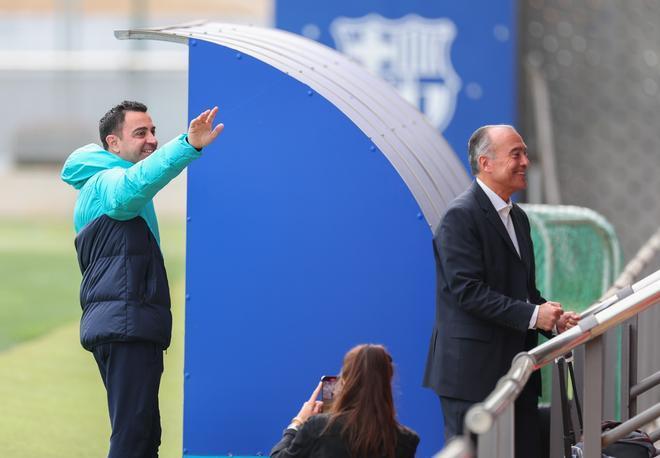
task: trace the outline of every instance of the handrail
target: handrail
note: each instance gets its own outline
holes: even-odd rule
[[[462,436],[456,436],[450,440],[442,450],[436,454],[435,454],[433,458],[471,458],[473,451],[472,446],[469,440]]]
[[[511,399],[515,400],[524,387],[535,366],[535,361],[527,352],[521,352],[513,360],[511,368],[508,373],[499,380],[494,391],[482,402],[474,405],[466,414],[465,423],[470,431],[476,434],[483,434],[490,430],[495,420],[511,403]]]
[[[520,389],[525,384],[531,373],[608,330],[660,301],[660,269],[645,279],[637,283],[631,288],[633,292],[620,299],[616,299],[605,308],[601,308],[581,319],[578,325],[551,339],[528,352],[524,352],[516,356],[510,370],[503,376],[493,392],[482,402],[476,404],[469,409],[465,418],[465,427],[467,431],[480,435],[491,426],[500,413],[513,404]],[[526,362],[531,360],[531,364]]]
[[[645,392],[659,384],[660,384],[660,371],[658,371],[653,374],[645,378],[641,381],[632,387],[629,394],[631,398],[636,398],[641,394]]]
[[[527,353],[522,353],[516,356],[509,371],[499,381],[494,391],[481,403],[476,404],[467,412],[465,420],[465,436],[451,442],[453,446],[451,450],[443,449],[435,458],[460,458],[473,455],[469,434],[479,431],[489,431],[497,420],[499,415],[510,407],[533,371],[566,354],[574,348],[596,338],[607,330],[636,315],[658,301],[659,297],[660,270],[631,285],[633,279],[637,277],[660,249],[660,227],[626,266],[611,288],[595,303],[580,314],[580,323],[575,327],[551,339]],[[630,388],[630,397],[635,398],[643,392],[658,384],[658,372]],[[660,429],[649,434],[654,442],[660,439]],[[526,363],[531,359],[533,367]]]
[[[655,443],[656,442],[659,440],[660,440],[660,429],[657,430],[649,434],[650,439]]]
[[[592,339],[651,306],[660,299],[660,269],[646,278],[652,277],[652,281],[643,280],[632,286],[633,292],[597,311],[582,318],[576,326],[532,349],[529,353],[535,357],[538,368],[542,367],[557,358],[567,353],[576,347]]]
[[[610,430],[602,434],[601,439],[602,447],[605,447],[624,437],[628,434],[654,420],[660,416],[660,402],[650,408]]]
[[[648,285],[660,279],[660,269],[630,286],[626,286],[619,289],[611,290],[606,293],[603,299],[589,307],[580,314],[581,318],[585,317],[608,307],[621,299],[634,292],[638,291]]]
[[[660,301],[660,269],[631,286],[618,291],[604,300],[593,305],[582,316],[578,325],[536,347],[528,352],[522,352],[515,357],[509,370],[498,382],[494,390],[483,402],[473,405],[468,411],[465,418],[465,435],[454,439],[433,458],[460,458],[473,456],[474,445],[469,439],[471,434],[480,435],[489,432],[500,415],[511,407],[518,395],[525,385],[532,372],[563,356],[579,346],[595,338],[633,316],[645,310]],[[641,389],[657,377],[657,373],[639,383],[632,389]],[[630,420],[620,426],[626,429],[631,425]],[[660,431],[655,431],[650,436],[660,438]],[[646,419],[645,412],[637,416]]]

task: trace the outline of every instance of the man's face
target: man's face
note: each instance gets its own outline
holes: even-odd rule
[[[122,158],[132,163],[136,163],[145,158],[155,151],[158,145],[158,142],[155,136],[155,127],[149,114],[145,112],[127,111],[125,114],[125,119],[119,135],[112,134],[107,136],[108,149]]]
[[[515,192],[526,189],[527,185],[526,172],[530,162],[528,158],[526,145],[518,133],[513,129],[506,127],[495,127],[488,130],[487,134],[490,136],[491,154],[482,157],[480,178],[484,177],[491,188],[506,200]]]

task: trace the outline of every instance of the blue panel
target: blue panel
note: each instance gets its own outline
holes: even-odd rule
[[[427,456],[442,445],[439,402],[433,393],[420,386],[434,315],[434,268],[431,234],[412,195],[388,161],[354,125],[329,102],[290,77],[262,63],[219,46],[198,42],[190,45],[189,110],[192,115],[213,104],[220,105],[220,118],[227,126],[220,138],[189,168],[186,333],[185,359],[184,454],[202,456],[267,454],[323,374],[337,374],[345,352],[357,343],[378,342],[389,347],[397,364],[395,399],[401,421],[421,433],[420,456]]]
[[[451,1],[411,0],[338,0],[315,3],[314,8],[308,8],[308,0],[276,0],[276,27],[309,36],[332,47],[346,51],[345,45],[338,43],[330,31],[332,24],[342,17],[354,20],[372,14],[371,23],[377,18],[400,19],[412,14],[430,19],[447,18],[455,25],[456,34],[450,46],[450,58],[447,64],[460,79],[453,117],[446,126],[436,124],[469,171],[466,148],[467,140],[472,132],[482,124],[516,124],[516,0],[473,0]],[[370,40],[379,40],[380,52],[370,51],[366,60],[380,64],[379,74],[386,75],[398,86],[401,82],[397,78],[397,67],[405,67],[409,61],[421,58],[410,49],[410,43],[419,43],[421,48],[433,47],[432,40],[424,40],[424,34],[434,29],[421,26],[416,29],[421,38],[409,40],[410,34],[397,34],[396,30],[401,24],[388,25],[390,31]],[[429,60],[429,52],[439,59],[443,50],[416,49]],[[439,83],[447,82],[445,70],[440,69],[435,77]],[[351,39],[359,43],[361,33],[358,27]],[[429,115],[429,109],[421,100],[420,109]],[[411,70],[414,75],[418,70]]]

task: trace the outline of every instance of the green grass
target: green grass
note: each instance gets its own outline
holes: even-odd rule
[[[71,223],[60,221],[40,222],[36,221],[0,221],[0,288],[2,292],[0,312],[0,351],[20,342],[37,337],[58,326],[76,319],[80,313],[76,288],[72,287],[80,276],[73,246],[74,234]]]
[[[0,221],[0,346],[0,458],[105,457],[110,430],[103,386],[92,356],[80,347],[78,332],[80,309],[78,298],[80,276],[73,246],[73,231],[68,221],[34,220]],[[160,391],[163,436],[160,456],[166,458],[181,457],[182,439],[183,294],[184,226],[182,222],[161,224],[161,237],[172,290],[174,325],[172,345],[165,356],[165,370]]]

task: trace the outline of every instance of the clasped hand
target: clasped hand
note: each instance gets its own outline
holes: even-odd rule
[[[537,317],[536,328],[548,331],[551,331],[556,325],[558,333],[561,333],[571,328],[577,324],[580,318],[578,314],[572,311],[564,312],[561,303],[549,301],[540,305]]]

